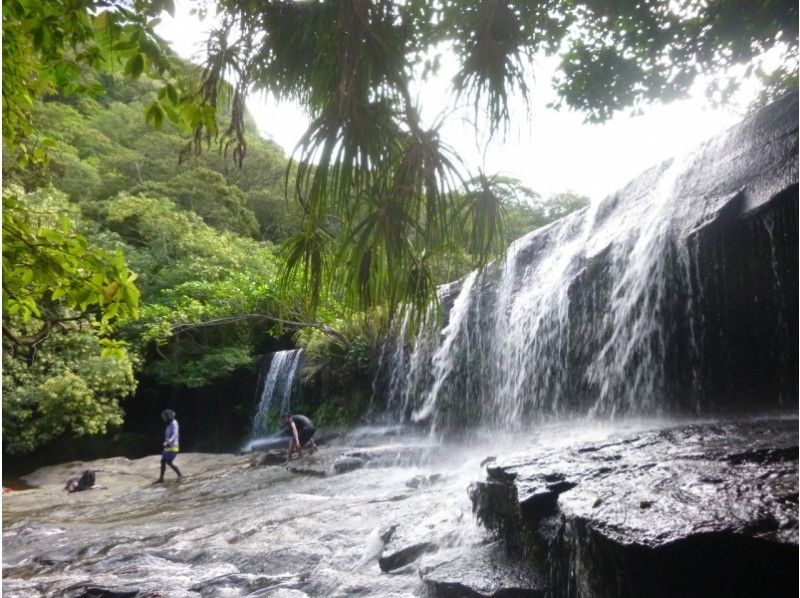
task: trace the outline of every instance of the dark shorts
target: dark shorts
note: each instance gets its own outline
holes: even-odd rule
[[[298,436],[301,446],[305,446],[313,437],[315,433],[315,428],[305,428],[298,430]]]
[[[171,463],[177,457],[178,453],[178,452],[166,450],[162,450],[162,461],[167,463]]]

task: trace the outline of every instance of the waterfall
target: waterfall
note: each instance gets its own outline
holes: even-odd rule
[[[587,381],[599,389],[592,411],[613,415],[620,411],[658,413],[662,405],[657,400],[663,393],[665,372],[664,365],[668,332],[665,319],[660,312],[669,306],[670,299],[667,285],[674,255],[671,250],[682,256],[689,256],[688,246],[673,235],[669,211],[677,179],[691,166],[693,155],[674,159],[660,176],[653,191],[641,205],[646,209],[629,220],[633,226],[627,232],[627,242],[613,244],[610,277],[613,283],[607,317],[601,332],[602,342],[598,354],[587,370]],[[677,269],[677,283],[681,289],[693,288],[685,269]],[[688,337],[690,347],[698,343],[691,332]]]
[[[296,372],[302,353],[302,349],[277,351],[272,354],[269,369],[266,375],[262,377],[258,395],[259,401],[252,425],[251,437],[257,437],[269,433],[267,420],[271,413],[282,413],[290,410],[292,389]]]
[[[442,332],[442,341],[435,351],[431,360],[433,368],[433,384],[426,394],[422,404],[412,415],[412,421],[418,421],[426,419],[434,409],[442,385],[454,368],[455,354],[452,346],[463,334],[466,317],[472,295],[472,288],[478,273],[474,270],[466,278],[450,312],[450,319],[448,324]]]
[[[541,418],[571,414],[605,417],[693,414],[726,409],[738,401],[785,402],[786,394],[797,397],[797,342],[777,345],[776,339],[791,339],[797,328],[797,97],[792,95],[770,114],[760,114],[688,154],[648,170],[621,191],[515,241],[502,259],[440,289],[439,297],[447,316],[443,326],[427,322],[411,334],[408,311],[395,324],[394,345],[383,350],[386,403],[401,419],[427,422],[433,430],[459,429],[475,423],[508,429]],[[787,224],[777,234],[777,221]]]

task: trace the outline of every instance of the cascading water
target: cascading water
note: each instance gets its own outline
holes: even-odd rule
[[[275,352],[272,355],[269,369],[260,388],[258,407],[252,423],[251,437],[255,438],[269,433],[267,421],[270,412],[277,410],[284,412],[290,410],[292,389],[296,373],[302,354],[302,349]]]
[[[611,299],[601,335],[603,342],[595,360],[591,362],[586,374],[591,385],[599,389],[592,411],[614,415],[618,412],[642,412],[659,413],[661,405],[657,401],[664,393],[664,365],[668,331],[661,311],[670,303],[668,283],[676,252],[683,256],[689,255],[688,245],[674,238],[671,228],[669,200],[673,195],[678,177],[690,167],[693,155],[674,159],[661,175],[654,190],[641,205],[642,211],[628,215],[627,243],[611,243]],[[692,280],[686,276],[686,269],[676,268],[680,289],[692,289]],[[690,346],[697,347],[693,329],[687,339]]]
[[[453,344],[463,332],[472,293],[472,289],[478,272],[474,271],[465,278],[460,292],[451,310],[449,322],[442,333],[442,341],[433,354],[431,361],[433,369],[433,385],[428,391],[421,406],[412,415],[412,420],[417,421],[426,419],[434,409],[442,385],[447,379],[453,369],[456,356],[453,350]]]
[[[797,347],[771,348],[776,338],[791,340],[790,330],[797,328],[797,285],[796,226],[783,226],[779,235],[773,221],[788,222],[797,211],[797,132],[795,95],[776,108],[785,114],[760,114],[688,155],[649,170],[618,193],[515,241],[503,259],[440,290],[440,298],[448,314],[444,328],[428,324],[410,335],[408,314],[398,323],[394,346],[384,351],[382,370],[387,405],[404,419],[427,422],[435,430],[457,429],[476,424],[511,427],[545,417],[572,414],[608,417],[635,415],[697,414],[728,409],[736,401],[765,400],[780,404],[787,392],[796,395]],[[771,129],[780,118],[786,123],[780,132]],[[746,326],[758,327],[746,339]],[[769,347],[770,360],[757,347]]]

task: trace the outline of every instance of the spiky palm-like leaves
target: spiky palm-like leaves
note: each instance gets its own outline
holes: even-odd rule
[[[455,153],[441,142],[437,127],[424,127],[409,91],[408,55],[420,49],[419,29],[409,21],[426,9],[417,3],[371,2],[364,0],[343,0],[336,2],[265,2],[255,6],[239,2],[222,3],[239,18],[227,20],[219,34],[230,42],[210,45],[204,87],[200,90],[210,105],[217,102],[216,92],[224,75],[235,79],[234,100],[243,83],[303,103],[314,120],[294,151],[295,187],[289,190],[303,206],[306,220],[301,231],[287,243],[286,281],[296,276],[307,288],[310,309],[316,306],[321,294],[332,291],[357,309],[378,308],[390,317],[403,302],[422,307],[435,296],[432,260],[459,250],[465,219],[458,211],[454,195],[462,183],[463,169]],[[471,232],[491,235],[489,219]]]
[[[504,205],[499,193],[505,191],[514,195],[514,190],[499,177],[487,177],[483,172],[478,177],[469,183],[466,191],[459,200],[458,213],[461,220],[461,227],[468,232],[467,241],[467,252],[477,257],[480,262],[484,262],[503,248],[504,236]]]
[[[693,0],[685,2],[621,2],[614,0],[460,0],[453,2],[414,0],[216,0],[226,19],[210,46],[200,106],[216,108],[225,78],[231,79],[232,126],[227,133],[237,160],[243,157],[243,97],[248,90],[261,90],[302,104],[313,122],[294,153],[298,185],[290,190],[303,205],[309,222],[289,249],[289,276],[297,274],[307,282],[312,306],[328,286],[344,292],[354,306],[388,306],[387,314],[401,302],[423,303],[422,296],[432,297],[421,273],[442,270],[435,261],[459,254],[465,243],[480,265],[497,249],[502,217],[492,181],[485,177],[458,202],[453,193],[465,173],[437,137],[436,128],[422,122],[408,89],[415,67],[444,46],[453,50],[460,67],[452,83],[457,97],[473,104],[485,117],[490,135],[508,130],[511,94],[527,99],[531,89],[530,65],[536,53],[562,53],[557,90],[565,104],[582,109],[590,119],[603,119],[623,108],[685,92],[699,71],[749,59],[781,40],[797,66],[797,5],[787,0]],[[197,128],[213,132],[214,125],[200,109]]]

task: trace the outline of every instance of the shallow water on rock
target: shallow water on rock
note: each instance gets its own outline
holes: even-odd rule
[[[141,591],[140,595],[187,596],[209,595],[218,596],[410,596],[422,589],[415,566],[385,573],[378,566],[388,528],[394,526],[391,541],[410,545],[421,539],[432,540],[443,549],[478,542],[485,534],[474,522],[466,489],[469,482],[480,477],[485,448],[447,450],[428,444],[421,452],[419,439],[389,439],[402,467],[383,460],[340,475],[333,475],[333,462],[351,447],[346,444],[326,447],[301,462],[293,461],[294,472],[279,465],[264,466],[261,452],[243,456],[184,454],[177,461],[188,477],[180,482],[169,476],[165,485],[152,485],[159,464],[156,456],[134,461],[120,458],[45,468],[30,477],[41,489],[14,493],[4,500],[3,544],[4,592],[6,596],[81,596],[88,587]],[[97,479],[105,488],[68,495],[61,489],[67,476],[86,468],[98,468]],[[415,464],[401,458],[407,447],[413,450]]]
[[[563,423],[497,442],[497,431],[463,446],[443,446],[396,432],[376,438],[362,432],[337,439],[316,453],[286,467],[266,464],[280,461],[281,452],[234,455],[181,454],[178,462],[188,477],[180,482],[169,476],[165,485],[152,484],[158,470],[158,456],[133,461],[122,458],[46,467],[25,478],[40,488],[8,494],[3,501],[3,594],[10,597],[55,596],[91,596],[87,589],[96,588],[139,596],[265,596],[289,598],[363,596],[423,596],[427,591],[420,574],[445,562],[440,574],[472,568],[463,564],[484,554],[494,554],[493,535],[475,522],[467,489],[471,483],[484,479],[492,458],[528,449],[545,454],[583,442],[600,441],[611,435],[660,426],[651,421],[612,426]],[[62,485],[69,476],[89,468],[98,470],[97,483],[106,487],[74,494],[65,493]]]

